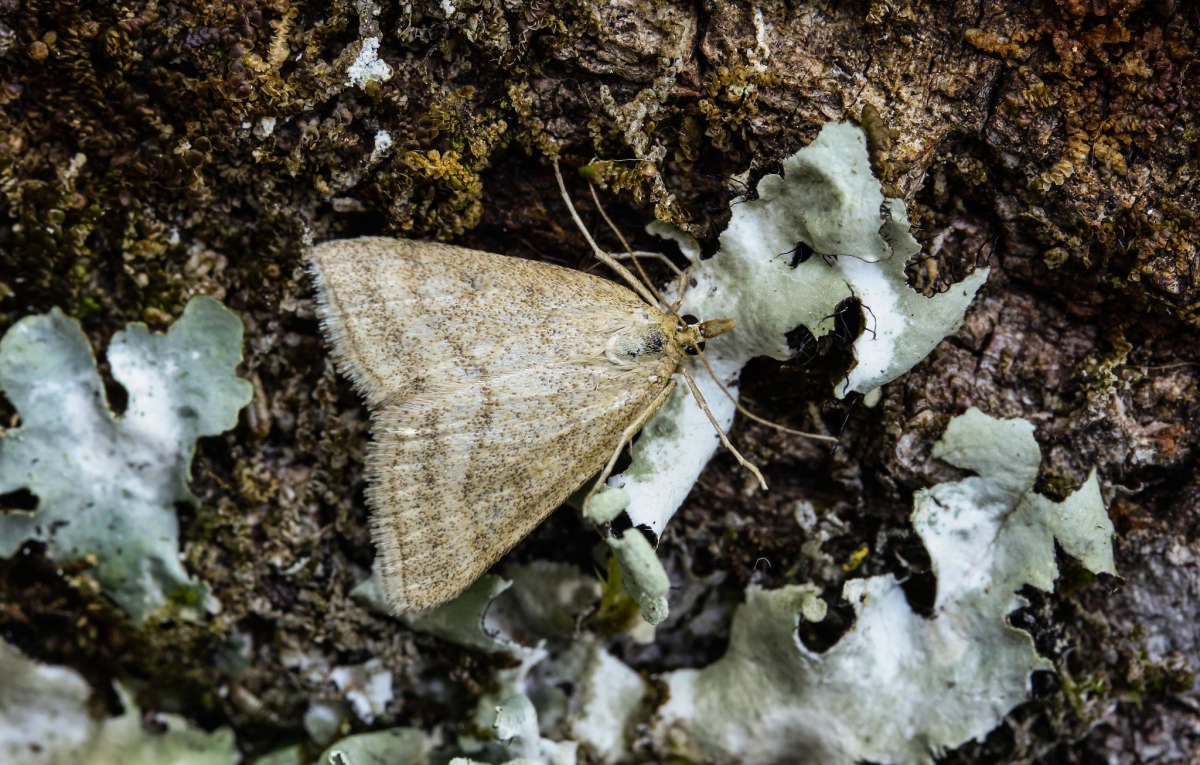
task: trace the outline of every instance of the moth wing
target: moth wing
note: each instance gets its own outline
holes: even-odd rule
[[[627,288],[596,276],[549,264],[436,243],[374,237],[327,242],[308,251],[308,263],[317,285],[318,311],[337,368],[350,378],[371,407],[487,376],[508,373],[562,360],[564,349],[583,347],[605,333],[619,329],[634,317],[650,323],[662,317]]]
[[[337,367],[354,382],[372,410],[374,441],[367,455],[368,499],[385,592],[395,611],[421,610],[453,598],[537,525],[575,489],[604,465],[625,431],[666,387],[675,365],[661,356],[619,366],[606,358],[605,343],[614,333],[661,324],[667,318],[621,285],[584,273],[547,264],[440,244],[381,238],[363,238],[325,243],[309,251],[309,264],[318,288],[318,311]]]
[[[386,407],[378,415],[367,461],[372,529],[384,591],[391,608],[398,612],[424,610],[457,596],[603,466],[619,444],[623,431],[653,402],[668,384],[672,365],[661,361],[622,368],[603,361],[561,359],[557,362],[451,387]]]

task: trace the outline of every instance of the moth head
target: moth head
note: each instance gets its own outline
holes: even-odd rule
[[[682,319],[682,323],[676,326],[675,343],[689,354],[694,355],[703,350],[705,340],[724,334],[734,328],[734,318],[721,318],[700,322],[694,317],[686,314]]]

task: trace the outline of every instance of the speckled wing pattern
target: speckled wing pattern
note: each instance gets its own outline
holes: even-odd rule
[[[670,319],[619,284],[558,266],[440,244],[381,238],[327,242],[311,250],[308,260],[317,285],[319,314],[337,367],[353,381],[371,408],[374,442],[367,455],[368,498],[383,587],[390,606],[398,612],[427,609],[457,595],[538,524],[608,460],[624,432],[666,388],[678,362],[665,353],[647,354],[630,363],[617,364],[605,353],[614,335],[640,337],[671,326]]]

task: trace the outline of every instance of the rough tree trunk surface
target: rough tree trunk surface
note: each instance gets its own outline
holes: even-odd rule
[[[216,295],[246,322],[245,375],[255,393],[236,430],[201,442],[192,474],[201,505],[180,510],[188,569],[211,584],[224,609],[208,620],[135,628],[113,604],[85,585],[86,566],[58,571],[35,544],[0,565],[0,634],[36,658],[79,669],[102,694],[114,678],[135,679],[141,706],[170,705],[205,725],[231,724],[248,755],[303,734],[299,722],[309,699],[331,691],[284,661],[290,651],[319,652],[342,664],[379,656],[394,673],[398,698],[371,727],[453,725],[467,714],[494,660],[407,630],[348,598],[373,561],[362,491],[366,409],[326,360],[300,255],[306,242],[371,233],[430,238],[588,269],[590,260],[558,197],[547,157],[557,152],[568,171],[592,160],[610,210],[630,235],[656,216],[689,230],[711,252],[731,201],[832,121],[861,122],[885,189],[906,199],[924,252],[909,266],[912,283],[931,294],[986,261],[994,270],[959,330],[913,371],[885,388],[878,407],[834,400],[828,382],[847,362],[836,343],[815,360],[752,364],[743,391],[762,413],[794,425],[840,431],[836,451],[739,420],[732,436],[766,472],[772,491],[751,493],[729,454],[718,454],[663,540],[660,552],[702,573],[724,570],[731,603],[748,582],[770,587],[811,578],[835,594],[847,577],[891,572],[909,578],[915,606],[932,602],[930,561],[906,522],[913,491],[953,475],[928,454],[949,418],[970,406],[1034,422],[1044,459],[1038,488],[1062,498],[1096,465],[1116,531],[1118,580],[1078,577],[1033,600],[1017,619],[1061,672],[1036,676],[1035,695],[990,736],[946,756],[946,761],[1165,762],[1200,756],[1200,698],[1192,675],[1200,654],[1200,487],[1195,470],[1199,434],[1200,212],[1200,10],[1175,0],[1020,2],[733,2],[460,0],[454,3],[0,0],[0,328],[55,306],[80,319],[95,348],[131,320],[164,329],[193,294]],[[518,560],[554,559],[589,568],[596,536],[568,509],[555,516],[511,554]],[[626,658],[645,672],[712,662],[725,644],[718,640]],[[793,516],[797,500],[815,503],[842,534],[814,551]],[[351,85],[347,72],[372,37],[390,78]],[[251,637],[250,665],[237,673],[215,658],[235,633]],[[412,695],[417,676],[447,678],[442,699]],[[598,221],[580,177],[567,175],[588,223]],[[850,574],[840,565],[866,544],[869,554]]]

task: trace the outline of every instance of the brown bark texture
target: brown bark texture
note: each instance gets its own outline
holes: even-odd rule
[[[660,554],[695,577],[725,571],[724,594],[734,604],[745,586],[816,580],[832,596],[847,577],[891,572],[909,580],[913,605],[929,608],[934,577],[907,520],[914,490],[957,475],[928,452],[949,419],[970,406],[1035,423],[1044,460],[1038,488],[1061,499],[1096,467],[1116,530],[1118,579],[1095,579],[1064,558],[1061,584],[1015,616],[1060,671],[1035,676],[1035,695],[990,736],[946,755],[945,762],[1184,762],[1200,756],[1200,696],[1193,675],[1200,657],[1200,483],[1196,476],[1200,373],[1200,10],[1183,0],[1024,0],[1020,2],[632,0],[464,0],[446,3],[124,0],[0,0],[0,332],[22,317],[58,306],[79,319],[97,349],[130,320],[163,330],[193,294],[215,295],[246,322],[244,375],[255,390],[236,430],[200,442],[192,476],[200,506],[179,509],[188,570],[209,583],[225,608],[209,620],[135,627],[87,582],[87,564],[60,569],[34,544],[0,565],[0,634],[40,660],[78,668],[103,697],[115,677],[135,681],[141,705],[176,709],[205,725],[232,724],[247,755],[304,735],[299,723],[308,700],[337,694],[285,660],[295,652],[319,653],[340,664],[380,657],[393,672],[398,697],[372,728],[393,724],[454,731],[487,681],[495,659],[409,631],[348,598],[373,561],[362,491],[366,409],[326,360],[300,255],[308,242],[369,233],[432,239],[583,268],[594,267],[558,196],[548,158],[559,155],[586,222],[602,229],[577,168],[586,164],[617,224],[647,250],[662,244],[637,232],[655,216],[690,231],[712,252],[733,200],[833,120],[862,123],[885,190],[906,200],[924,251],[908,267],[912,284],[932,295],[984,262],[994,269],[959,330],[871,407],[833,398],[830,382],[848,362],[847,342],[834,336],[803,360],[753,363],[743,375],[746,400],[785,424],[839,433],[836,450],[739,419],[731,435],[764,470],[772,491],[752,493],[729,454],[718,454],[661,541]],[[513,560],[561,560],[591,571],[595,534],[570,510],[561,510],[511,554]],[[681,619],[656,647],[628,648],[623,658],[645,673],[708,663],[721,654],[728,625],[694,639]],[[346,72],[371,37],[392,74],[386,80],[352,85]],[[836,536],[815,551],[793,518],[798,500],[815,505]],[[221,660],[234,635],[253,646],[246,667]],[[414,692],[441,677],[438,697]],[[16,424],[13,408],[0,401],[5,427]],[[866,546],[861,567],[840,565]]]

